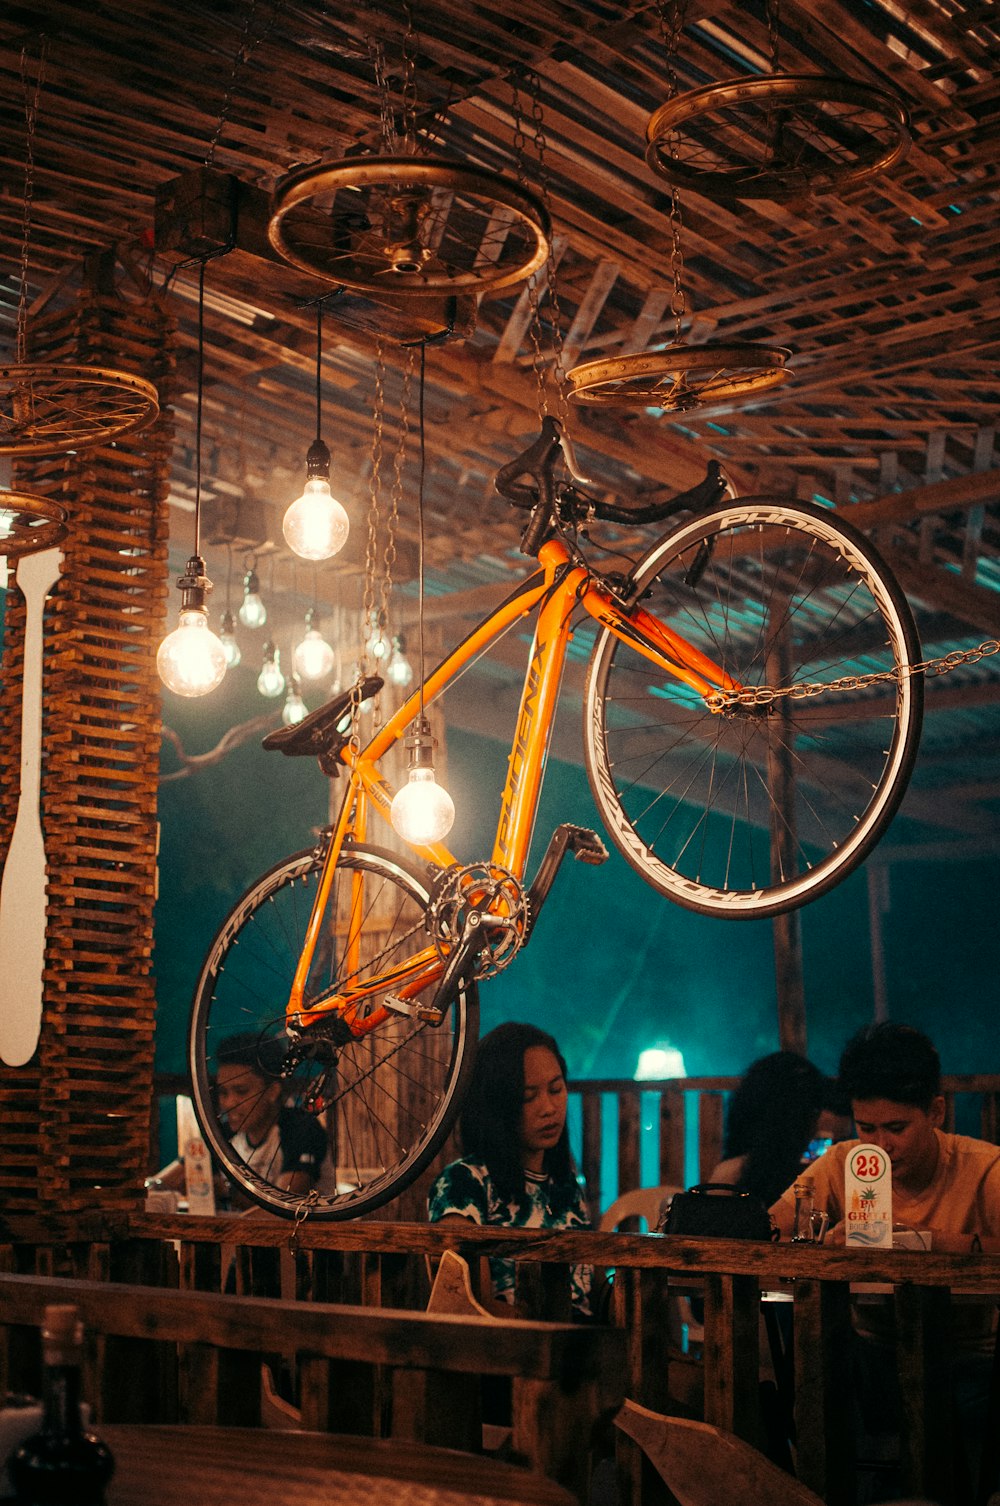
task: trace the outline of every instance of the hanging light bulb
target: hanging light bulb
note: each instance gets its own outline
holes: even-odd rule
[[[330,468],[330,451],[321,438],[321,400],[322,311],[323,303],[322,297],[317,304],[316,359],[316,436],[307,453],[307,478],[303,492],[287,509],[282,524],[284,537],[290,548],[300,557],[316,561],[326,559],[339,552],[347,540],[349,529],[349,517],[341,502],[332,495],[329,482]]]
[[[349,531],[349,518],[343,504],[332,495],[329,482],[330,452],[323,441],[317,438],[307,451],[307,478],[303,492],[289,507],[284,516],[282,526],[284,537],[290,548],[302,558],[317,561],[327,559],[340,551],[347,539]]]
[[[194,697],[209,693],[221,683],[227,667],[225,650],[221,641],[211,630],[204,602],[212,584],[205,574],[204,561],[197,554],[187,560],[184,574],[178,580],[182,601],[177,627],[162,640],[157,651],[157,667],[161,680],[167,688],[182,696]]]
[[[264,644],[263,657],[263,665],[257,680],[257,688],[260,694],[266,698],[274,699],[282,695],[286,687],[286,682],[280,668],[280,651],[269,641]]]
[[[305,679],[314,680],[324,678],[332,673],[336,662],[336,657],[332,647],[324,638],[316,626],[318,616],[315,607],[310,607],[306,614],[306,633],[293,652],[293,666],[295,673]]]
[[[222,616],[220,640],[222,644],[228,668],[235,668],[241,661],[242,653],[235,635],[235,626],[232,612],[228,610]]]
[[[406,647],[404,635],[400,634],[394,637],[392,651],[386,670],[386,677],[391,684],[401,689],[405,689],[412,683],[414,676],[412,665],[406,656]]]
[[[413,724],[405,740],[409,755],[408,779],[393,798],[390,815],[393,828],[402,839],[414,845],[426,845],[442,840],[451,829],[455,818],[455,806],[448,792],[435,781],[433,763],[433,749],[435,745],[427,718],[420,717]]]
[[[194,550],[177,582],[181,595],[181,606],[177,628],[163,639],[157,650],[157,667],[161,680],[167,688],[185,697],[201,696],[214,690],[224,678],[227,665],[225,647],[209,626],[205,598],[212,588],[200,550],[201,467],[201,437],[203,393],[204,337],[204,289],[205,263],[201,261],[199,277],[198,313],[196,431],[196,472],[194,522]]]
[[[301,696],[299,681],[296,675],[292,675],[281,715],[282,723],[287,726],[300,723],[306,717],[308,709]]]
[[[238,612],[239,619],[243,625],[251,629],[261,628],[267,622],[267,611],[260,594],[260,581],[255,569],[251,567],[245,574],[243,586],[244,591],[243,600]]]

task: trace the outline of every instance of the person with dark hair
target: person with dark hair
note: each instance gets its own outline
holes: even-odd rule
[[[850,1104],[860,1140],[880,1146],[891,1162],[894,1221],[923,1232],[935,1250],[958,1253],[981,1249],[1000,1253],[1000,1146],[942,1130],[945,1114],[939,1055],[929,1038],[917,1029],[891,1020],[865,1027],[848,1042],[841,1057],[838,1082]],[[794,1181],[806,1181],[812,1188],[815,1208],[827,1210],[831,1227],[830,1240],[843,1239],[845,1162],[857,1139],[838,1143],[790,1184],[770,1210],[783,1235],[790,1233],[794,1219]]]
[[[820,1112],[828,1096],[827,1082],[822,1072],[803,1056],[791,1051],[778,1051],[752,1062],[729,1101],[722,1161],[711,1174],[710,1181],[729,1183],[760,1198],[769,1207],[799,1174],[816,1131]]]
[[[460,1117],[461,1159],[447,1166],[431,1187],[428,1216],[432,1222],[459,1220],[514,1228],[589,1229],[589,1213],[568,1143],[566,1065],[554,1037],[528,1023],[506,1022],[487,1034],[480,1044],[469,1090]],[[514,1263],[506,1259],[490,1259],[494,1299],[507,1305],[514,1302]],[[580,1265],[572,1271],[572,1301],[575,1313],[589,1317],[592,1271]]]
[[[216,1097],[219,1114],[227,1120],[232,1148],[251,1169],[256,1169],[274,1183],[274,1166],[279,1165],[282,1185],[290,1192],[306,1194],[317,1183],[328,1148],[323,1128],[311,1114],[282,1104],[283,1084],[279,1074],[283,1053],[280,1041],[261,1038],[256,1032],[230,1036],[218,1046],[216,1065]]]
[[[927,1035],[905,1024],[887,1021],[863,1027],[847,1044],[841,1056],[838,1083],[850,1104],[860,1141],[878,1145],[891,1163],[893,1223],[915,1231],[928,1248],[953,1253],[1000,1252],[1000,1146],[942,1130],[945,1114],[939,1055]],[[871,1302],[853,1309],[855,1386],[858,1415],[858,1458],[885,1457],[899,1431],[901,1414],[892,1305]],[[969,1500],[978,1472],[986,1426],[996,1322],[995,1305],[969,1304],[953,1310],[951,1334],[951,1362],[958,1461],[965,1473]],[[811,1185],[814,1208],[827,1210],[831,1227],[828,1241],[844,1241],[845,1164],[858,1139],[837,1143],[794,1180]],[[794,1224],[795,1195],[793,1183],[770,1209],[784,1237]],[[884,1473],[874,1488],[879,1500],[892,1498]]]

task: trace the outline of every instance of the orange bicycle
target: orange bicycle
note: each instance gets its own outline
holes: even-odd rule
[[[771,916],[822,894],[856,867],[877,841],[900,803],[916,754],[923,709],[918,637],[906,601],[872,545],[836,514],[819,506],[762,497],[736,499],[715,464],[694,491],[638,509],[607,503],[585,491],[559,424],[547,417],[537,442],[497,476],[497,491],[529,513],[520,548],[540,566],[448,654],[364,748],[358,745],[355,707],[382,683],[371,677],[293,726],[268,735],[264,746],[318,756],[325,771],[349,776],[338,819],[316,846],[276,865],[249,889],[219,929],[197,983],[188,1044],[195,1107],[209,1145],[231,1178],[257,1203],[277,1213],[347,1219],[383,1205],[416,1177],[441,1145],[460,1105],[476,1053],[479,982],[509,965],[529,938],[564,855],[598,864],[608,855],[597,833],[567,824],[557,828],[530,884],[525,869],[569,640],[591,647],[583,708],[586,767],[596,803],[615,846],[654,888],[691,910],[734,918]],[[443,843],[415,847],[406,859],[369,843],[372,816],[388,820],[392,795],[378,762],[472,660],[531,613],[535,624],[492,853],[480,862],[461,864]],[[320,1123],[328,1150],[321,1178],[306,1200],[289,1186],[287,1151],[253,1149],[235,1135],[232,1082],[223,1114],[216,1101],[217,1069],[233,1036],[257,1043],[245,1093],[259,1095],[278,1081],[283,1109]],[[625,571],[601,573],[582,552],[592,522],[654,523],[677,518],[668,532]]]

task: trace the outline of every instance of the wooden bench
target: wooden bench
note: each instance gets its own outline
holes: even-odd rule
[[[108,1282],[0,1273],[0,1389],[31,1390],[38,1384],[38,1329],[47,1303],[73,1303],[80,1309],[91,1351],[87,1390],[101,1421],[259,1425],[262,1366],[276,1355],[293,1361],[305,1429],[396,1436],[456,1448],[477,1448],[481,1435],[474,1375],[508,1376],[513,1384],[514,1452],[529,1468],[557,1480],[582,1497],[591,1435],[598,1416],[616,1408],[624,1394],[624,1335],[611,1328],[419,1313],[392,1309],[278,1300]],[[423,1390],[409,1385],[394,1398],[395,1372],[417,1372],[426,1379]]]

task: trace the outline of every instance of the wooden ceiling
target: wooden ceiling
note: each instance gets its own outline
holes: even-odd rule
[[[645,164],[646,120],[666,99],[672,66],[678,91],[772,68],[774,38],[764,3],[689,3],[671,60],[657,6],[605,0],[412,0],[409,41],[403,4],[311,4],[285,0],[148,0],[143,4],[9,3],[0,17],[0,322],[13,355],[25,222],[26,101],[42,68],[33,150],[27,285],[31,309],[68,297],[99,253],[113,252],[122,298],[137,298],[150,283],[172,303],[178,321],[177,448],[173,488],[176,564],[190,551],[196,351],[198,223],[178,198],[205,164],[238,184],[239,220],[233,249],[207,262],[203,484],[206,555],[218,583],[234,543],[237,575],[253,551],[267,589],[300,616],[302,599],[357,603],[367,534],[379,349],[384,366],[383,515],[390,509],[393,460],[402,423],[410,432],[398,493],[397,620],[411,619],[416,555],[417,354],[402,339],[448,328],[442,297],[392,307],[302,274],[265,249],[272,187],[290,169],[382,147],[386,120],[413,119],[421,148],[527,184],[551,210],[562,365],[656,348],[675,338],[671,191]],[[834,74],[895,91],[909,110],[912,149],[896,168],[836,193],[721,204],[687,189],[679,197],[685,342],[754,341],[790,349],[788,381],[750,400],[673,413],[571,404],[571,427],[583,467],[607,491],[638,498],[691,486],[714,455],[742,490],[825,498],[874,535],[911,596],[929,655],[1000,638],[1000,465],[995,444],[1000,313],[1000,16],[992,4],[951,0],[783,0],[775,17],[781,71]],[[433,617],[447,633],[521,572],[516,521],[493,494],[492,475],[537,432],[542,368],[546,402],[557,405],[550,339],[536,352],[529,292],[522,285],[457,300],[451,336],[426,348],[426,554]],[[929,684],[929,723],[917,779],[926,796],[949,790],[947,829],[926,828],[927,851],[960,838],[962,849],[994,851],[1000,822],[1000,655]],[[293,563],[281,539],[280,514],[298,489],[315,426],[315,301],[324,295],[323,433],[333,452],[333,483],[354,518],[347,552],[318,571]],[[648,543],[641,530],[622,531],[618,546]]]

